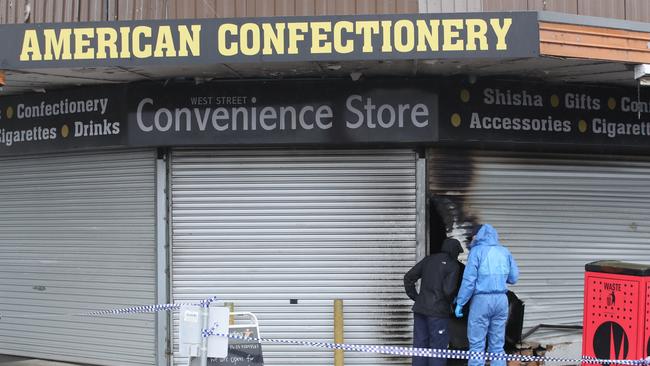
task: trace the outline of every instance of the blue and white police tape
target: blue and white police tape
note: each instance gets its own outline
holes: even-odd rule
[[[167,304],[145,305],[135,306],[126,308],[101,310],[74,315],[81,316],[91,316],[114,315],[118,315],[142,313],[151,313],[163,311],[177,310],[186,305],[193,306],[208,307],[211,303],[216,301],[218,297],[214,296],[195,303],[175,303]]]
[[[622,360],[600,359],[589,357],[583,357],[579,359],[561,358],[492,353],[488,352],[474,352],[458,350],[418,348],[395,346],[371,345],[359,345],[340,343],[316,342],[281,339],[247,337],[242,335],[215,333],[216,325],[210,329],[205,329],[201,332],[203,337],[216,336],[248,341],[298,345],[310,347],[334,349],[371,353],[377,353],[400,356],[410,356],[455,359],[474,359],[495,360],[516,361],[527,362],[531,361],[575,364],[579,363],[598,364],[613,364],[635,366],[650,366],[650,358],[638,360]],[[184,305],[207,307],[218,298],[215,296],[196,303],[178,303],[134,306],[126,308],[99,310],[81,314],[61,315],[50,314],[54,316],[88,316],[119,315],[177,310]]]
[[[589,357],[585,357],[577,359],[507,354],[484,352],[474,352],[458,350],[440,349],[417,348],[394,346],[372,345],[359,345],[340,343],[316,342],[281,339],[262,338],[248,337],[235,334],[215,333],[216,325],[210,329],[205,329],[201,332],[203,337],[214,336],[226,337],[232,339],[257,342],[287,344],[311,347],[371,353],[376,353],[400,356],[410,356],[435,358],[497,360],[528,362],[532,361],[575,364],[586,363],[614,364],[635,366],[650,365],[650,359],[640,360],[620,360],[600,359]]]
[[[166,304],[144,305],[135,306],[124,308],[99,310],[85,313],[59,314],[40,314],[37,316],[32,315],[28,316],[13,315],[5,317],[15,318],[56,317],[63,317],[86,316],[88,317],[110,315],[122,315],[142,313],[153,313],[163,311],[177,310],[186,305],[191,306],[209,307],[211,303],[216,301],[218,297],[214,296],[209,298],[204,299],[197,303],[176,303]]]
[[[74,314],[80,316],[91,316],[114,315],[132,314],[141,313],[150,313],[163,311],[176,310],[180,308],[184,304],[159,304],[155,305],[149,305],[135,306],[127,308],[115,309],[100,310],[86,313]]]

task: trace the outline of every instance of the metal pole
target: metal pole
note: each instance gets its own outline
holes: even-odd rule
[[[163,150],[159,150],[156,162],[156,267],[156,278],[157,283],[156,292],[157,304],[173,302],[169,300],[168,279],[167,272],[169,263],[168,258],[168,230],[169,230],[167,217],[167,186],[168,182],[167,171],[167,155]],[[156,316],[156,365],[170,365],[171,357],[168,357],[169,342],[172,337],[170,337],[169,318],[169,312],[158,312]]]
[[[339,344],[344,342],[344,327],[343,304],[343,299],[334,299],[334,342]],[[344,351],[340,349],[336,349],[334,352],[334,366],[344,366]]]
[[[208,339],[202,335],[200,351],[200,366],[207,366],[207,351]],[[207,330],[209,326],[209,302],[202,305],[201,309],[202,323],[202,330]]]
[[[229,325],[234,325],[235,323],[234,306],[234,302],[224,302],[224,306],[229,308],[230,312],[229,321]]]
[[[416,261],[422,260],[427,254],[427,229],[426,224],[427,220],[426,199],[426,159],[418,158],[416,165]]]

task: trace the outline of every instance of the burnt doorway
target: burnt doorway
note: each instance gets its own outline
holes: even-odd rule
[[[447,237],[447,229],[444,220],[442,216],[438,211],[438,201],[434,198],[429,199],[429,249],[429,254],[439,253],[441,250],[442,243]]]

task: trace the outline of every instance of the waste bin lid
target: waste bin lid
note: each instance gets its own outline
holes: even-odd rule
[[[629,263],[613,260],[603,260],[589,263],[585,265],[585,270],[588,272],[592,272],[607,273],[628,275],[637,276],[650,276],[650,265],[646,265],[634,263]]]

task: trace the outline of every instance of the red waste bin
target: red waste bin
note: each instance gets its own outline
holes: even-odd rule
[[[650,278],[646,278],[645,285],[645,316],[644,321],[645,327],[644,336],[643,338],[645,343],[644,352],[644,358],[650,357]]]
[[[650,298],[650,266],[616,261],[598,261],[585,265],[583,333],[583,355],[604,359],[641,359],[647,357],[650,352]]]

